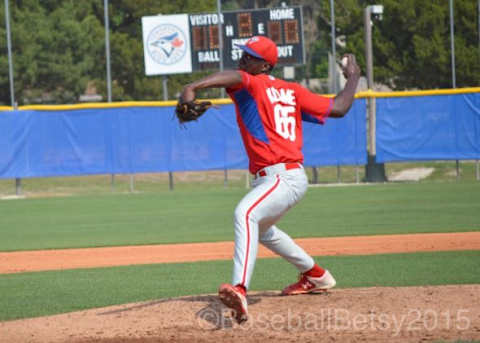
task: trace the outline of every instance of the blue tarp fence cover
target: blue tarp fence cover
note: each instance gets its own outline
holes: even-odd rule
[[[0,178],[19,178],[95,174],[109,174],[226,169],[247,169],[248,163],[237,125],[233,105],[228,103],[217,109],[211,109],[199,121],[188,124],[182,129],[173,118],[173,106],[125,106],[82,109],[0,111]],[[370,93],[366,96],[377,96],[376,144],[377,162],[413,161],[417,160],[480,159],[480,92],[477,87],[463,93],[450,94],[440,91],[434,95],[410,96],[389,96],[382,93]],[[306,166],[348,165],[366,165],[366,100],[358,97],[347,116],[341,119],[328,119],[324,126],[304,122],[304,153]]]
[[[173,107],[127,107],[63,110],[25,110],[0,112],[0,178],[20,178],[96,174],[108,174],[225,169],[247,169],[248,163],[237,125],[233,105],[229,104],[216,109],[210,109],[199,121],[187,124],[183,129],[173,117]],[[348,115],[341,119],[328,119],[324,126],[304,122],[304,143],[305,165],[313,166],[334,165],[361,165],[366,163],[365,99],[357,99]]]
[[[428,160],[451,160],[480,159],[480,93],[406,97],[380,98],[376,99],[377,116],[376,141],[377,162]]]

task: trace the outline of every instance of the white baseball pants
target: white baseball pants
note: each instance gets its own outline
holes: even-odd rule
[[[308,184],[308,179],[302,166],[298,163],[298,168],[286,170],[286,164],[282,163],[263,168],[261,174],[266,176],[259,176],[259,172],[253,183],[253,188],[240,202],[237,206],[234,214],[235,240],[234,264],[232,285],[242,285],[248,289],[256,260],[259,242],[275,253],[284,258],[295,266],[301,272],[305,272],[314,267],[314,260],[286,234],[274,225],[281,217],[303,197],[306,192]]]

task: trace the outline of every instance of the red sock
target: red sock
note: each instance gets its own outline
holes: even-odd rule
[[[246,290],[245,286],[244,286],[240,284],[239,284],[235,286],[237,287],[236,288],[245,296],[246,296]]]
[[[315,264],[313,268],[306,272],[304,274],[308,276],[315,277],[320,277],[324,275],[325,271],[325,270],[320,267],[316,264]]]

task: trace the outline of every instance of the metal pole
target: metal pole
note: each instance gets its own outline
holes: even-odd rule
[[[223,27],[222,23],[221,4],[221,0],[217,0],[217,5],[218,27],[218,32],[219,54],[219,70],[222,71],[224,70],[223,46]],[[226,188],[228,181],[228,173],[227,169],[224,169],[224,185]],[[221,87],[220,93],[221,91],[221,98],[225,98],[225,89]]]
[[[22,194],[22,182],[21,184],[22,179],[20,178],[15,178],[15,185],[16,193],[14,193],[18,196]]]
[[[135,180],[134,175],[136,174],[130,174],[130,179],[129,188],[131,193],[133,193],[135,190]]]
[[[365,37],[364,36],[365,44],[366,60],[367,84],[369,89],[373,89],[373,73],[372,40],[371,16],[371,9],[368,5],[364,10],[364,15]]]
[[[480,0],[478,0],[477,5],[477,15],[478,33],[478,41],[479,55],[480,53]],[[480,171],[479,160],[477,160],[475,161],[476,171],[476,180],[479,181],[480,181]]]
[[[217,0],[217,6],[218,26],[218,34],[219,54],[219,70],[222,71],[224,70],[223,51],[223,30],[222,23],[221,4],[221,0]],[[221,87],[221,98],[225,98],[225,89]]]
[[[451,50],[451,66],[452,72],[451,70],[452,76],[452,87],[456,89],[456,81],[455,60],[455,54],[454,33],[454,21],[453,4],[453,0],[449,0],[450,16],[450,30]]]
[[[367,85],[369,90],[373,90],[374,86],[373,77],[373,57],[372,38],[371,15],[371,7],[367,6],[364,11],[365,37],[366,59]],[[376,156],[375,137],[375,120],[376,122],[375,114],[375,100],[372,96],[367,99],[368,112],[369,136],[369,150],[370,156]]]
[[[15,194],[18,196],[22,194],[22,179],[20,178],[15,178]],[[18,110],[18,104],[16,102],[13,104],[13,108],[15,111]]]
[[[16,112],[17,109],[17,105],[15,100],[14,79],[13,64],[12,47],[11,34],[10,21],[9,4],[9,0],[5,0],[5,20],[6,24],[7,46],[8,53],[9,75],[9,81],[10,91],[11,105]],[[16,196],[21,195],[22,191],[21,178],[15,178],[15,192]]]
[[[460,165],[459,160],[456,160],[456,181],[459,181],[460,177]]]
[[[15,106],[15,102],[14,81],[13,66],[12,49],[11,34],[10,25],[9,2],[9,0],[5,0],[5,13],[7,41],[8,56],[9,66],[9,75],[10,87],[11,107]]]
[[[105,36],[105,40],[106,62],[106,72],[107,94],[107,101],[110,102],[112,101],[111,82],[111,71],[110,50],[109,27],[109,21],[108,0],[104,0],[104,14]],[[111,173],[111,187],[113,191],[115,184],[115,174]]]
[[[172,191],[174,190],[174,186],[173,173],[171,172],[168,173],[169,179],[169,190]]]
[[[449,0],[450,23],[450,30],[451,52],[451,66],[452,84],[452,88],[456,88],[456,79],[455,58],[455,53],[454,32],[454,19],[453,4],[453,0]],[[460,177],[459,165],[459,161],[457,158],[456,163],[456,181],[458,181]]]
[[[134,190],[135,180],[135,174],[130,174],[129,178],[130,192],[134,192],[135,188]]]
[[[368,114],[368,160],[366,170],[366,180],[370,182],[385,182],[386,180],[384,165],[385,164],[376,162],[376,99],[372,97],[367,98]],[[364,10],[364,32],[366,59],[367,84],[369,90],[373,90],[374,86],[373,69],[373,59],[372,36],[371,15],[372,7],[368,5]]]
[[[110,50],[109,27],[109,19],[108,4],[108,0],[104,0],[104,11],[105,31],[105,35],[106,57],[106,66],[107,88],[107,92],[108,102],[112,102],[112,98],[111,75],[111,67]]]
[[[318,182],[318,171],[317,167],[313,166],[315,167],[312,167],[312,184],[317,184]]]
[[[168,100],[168,77],[167,75],[163,75],[162,80],[163,96],[163,100],[166,101]]]
[[[365,38],[366,65],[367,81],[367,85],[369,90],[373,90],[373,60],[372,43],[371,14],[371,9],[368,5],[364,11]],[[367,100],[368,109],[369,131],[369,152],[372,157],[376,154],[374,140],[375,132],[375,115],[373,101],[374,103],[374,98],[369,97]]]
[[[218,34],[219,54],[219,67],[220,71],[224,71],[223,54],[223,36],[222,32],[223,28],[222,29],[221,9],[221,0],[217,0],[217,6],[218,26]]]
[[[20,178],[15,178],[15,194],[18,196],[22,194],[22,179]],[[15,112],[18,108],[16,101],[13,105],[13,108]]]
[[[337,75],[336,56],[336,52],[335,31],[335,22],[334,5],[334,1],[330,0],[331,16],[331,40],[332,56],[333,56],[332,63],[332,75],[333,81],[332,83],[333,89],[332,89],[335,94],[338,92],[337,83]]]
[[[163,98],[164,102],[168,100],[168,77],[167,75],[163,75],[162,78]],[[168,173],[169,177],[169,190],[172,191],[174,190],[174,185],[173,172],[169,171]]]

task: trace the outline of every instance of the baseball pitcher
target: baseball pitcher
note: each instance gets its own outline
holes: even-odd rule
[[[237,45],[244,52],[236,70],[219,72],[203,78],[184,87],[176,111],[180,122],[198,119],[209,107],[211,103],[196,101],[196,91],[212,87],[225,88],[235,105],[238,125],[249,159],[249,170],[254,175],[253,188],[240,202],[234,211],[235,244],[232,284],[222,284],[219,289],[220,300],[232,310],[238,324],[248,319],[246,295],[254,268],[259,242],[292,264],[300,271],[299,281],[288,286],[282,291],[282,295],[296,295],[324,291],[335,286],[336,282],[330,272],[315,264],[314,260],[283,231],[274,224],[305,195],[308,182],[303,166],[302,143],[302,120],[322,124],[329,118],[339,118],[344,116],[352,105],[360,74],[354,55],[345,54],[346,62],[342,67],[347,81],[343,90],[333,98],[317,95],[298,84],[278,79],[269,74],[278,60],[277,45],[265,36],[256,36],[249,39],[245,45]]]

